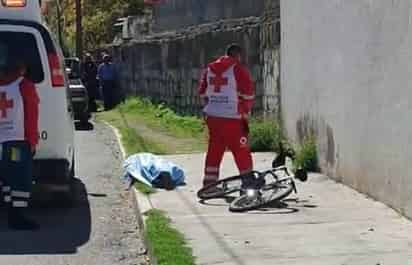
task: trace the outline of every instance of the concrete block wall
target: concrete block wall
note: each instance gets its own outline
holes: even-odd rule
[[[154,10],[155,21],[154,28],[155,32],[167,31],[174,30],[200,24],[215,22],[219,20],[240,18],[253,16],[257,17],[261,15],[266,0],[169,0],[157,6]],[[274,3],[279,1],[270,1]]]
[[[316,136],[322,169],[335,179],[351,186],[393,207],[407,216],[412,217],[412,168],[410,164],[412,159],[412,128],[411,124],[412,108],[412,1],[408,0],[385,1],[351,0],[340,1],[322,0],[282,0],[281,6],[282,40],[281,48],[282,66],[281,80],[282,90],[281,96],[283,120],[289,137],[297,142],[309,133]]]
[[[194,26],[176,31],[159,33],[146,36],[143,40],[133,41],[113,48],[114,59],[121,68],[123,87],[128,95],[135,95],[148,97],[156,101],[166,102],[180,112],[197,114],[201,112],[200,100],[197,94],[198,81],[202,71],[208,62],[224,54],[226,46],[231,43],[237,42],[243,46],[246,54],[245,63],[251,71],[256,87],[256,101],[253,112],[258,115],[264,114],[273,116],[279,113],[279,32],[279,9],[277,5],[277,9],[273,8],[271,12],[264,16],[232,19]]]

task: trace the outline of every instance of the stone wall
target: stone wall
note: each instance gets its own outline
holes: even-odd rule
[[[278,6],[263,16],[237,19],[233,19],[189,27],[182,30],[149,35],[142,40],[134,41],[114,47],[114,59],[121,67],[122,81],[128,95],[135,95],[148,97],[156,101],[166,102],[181,112],[191,113],[195,114],[200,113],[200,100],[197,95],[198,81],[202,71],[208,62],[224,54],[226,46],[236,41],[244,47],[246,54],[245,62],[252,74],[256,87],[256,101],[254,109],[255,114],[278,114],[279,100],[279,19],[279,10]]]
[[[383,1],[353,0],[338,1],[322,0],[285,0],[281,2],[282,32],[282,108],[283,120],[289,136],[296,141],[309,134],[316,136],[322,169],[335,179],[351,186],[397,209],[412,218],[412,168],[410,164],[412,157],[412,128],[411,124],[412,110],[412,24],[412,0]]]
[[[255,16],[256,17],[261,15],[264,8],[264,4],[265,0],[168,0],[156,7],[154,11],[155,22],[154,27],[155,32],[174,30],[190,26],[214,22],[219,20],[239,18]],[[270,1],[274,3],[278,1]]]

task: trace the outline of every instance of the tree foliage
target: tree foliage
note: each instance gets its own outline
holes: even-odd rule
[[[85,50],[94,50],[105,44],[111,43],[116,33],[113,25],[118,18],[126,16],[140,14],[143,10],[144,5],[143,0],[82,0],[83,19],[82,23],[83,27],[83,46]],[[60,0],[61,20],[63,41],[63,45],[69,53],[73,53],[75,48],[76,23],[75,0]],[[57,0],[53,0],[50,4],[48,9],[47,20],[54,32],[58,35]]]

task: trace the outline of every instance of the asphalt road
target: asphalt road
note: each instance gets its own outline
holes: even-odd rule
[[[77,178],[76,189],[77,199],[74,207],[70,209],[62,209],[55,205],[39,205],[31,211],[40,224],[41,230],[34,232],[14,232],[7,229],[5,210],[0,210],[0,265],[90,265],[94,264],[105,265],[117,264],[122,265],[138,265],[145,264],[144,247],[137,229],[138,225],[135,219],[130,194],[124,190],[120,178],[122,172],[120,167],[121,163],[117,143],[111,130],[103,125],[97,123],[92,130],[77,130],[76,135],[76,172]]]

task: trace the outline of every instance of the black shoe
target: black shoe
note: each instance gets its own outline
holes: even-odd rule
[[[171,173],[163,172],[159,175],[157,187],[160,188],[161,188],[171,191],[169,190],[173,190],[175,187],[175,185],[170,174]]]
[[[30,219],[20,212],[20,210],[13,208],[9,211],[8,224],[9,228],[13,230],[32,231],[37,230],[39,229],[39,225],[34,221]]]

